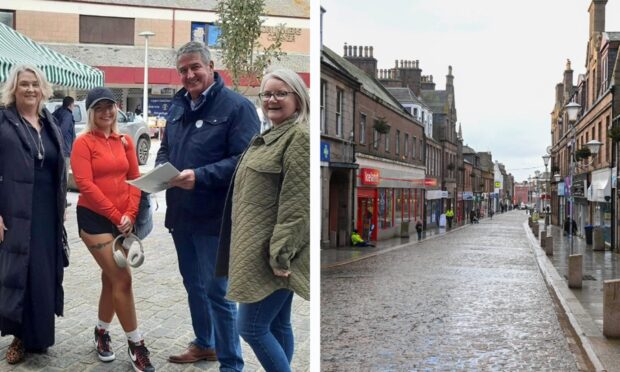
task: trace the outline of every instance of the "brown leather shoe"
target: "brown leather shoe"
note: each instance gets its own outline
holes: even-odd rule
[[[196,362],[202,360],[213,361],[217,361],[217,356],[215,350],[210,348],[204,349],[192,343],[190,343],[187,348],[182,354],[169,356],[168,361],[174,363],[191,363]]]
[[[9,364],[16,364],[20,362],[24,359],[25,354],[25,350],[22,342],[18,337],[14,337],[12,342],[8,348],[6,354],[6,359]]]

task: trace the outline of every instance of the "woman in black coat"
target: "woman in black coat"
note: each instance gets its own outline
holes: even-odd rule
[[[62,286],[63,272],[62,228],[64,219],[66,188],[65,162],[61,152],[62,142],[61,136],[52,116],[44,107],[44,102],[52,95],[52,89],[41,71],[32,66],[17,66],[12,71],[1,93],[2,102],[6,109],[0,112],[0,334],[15,336],[7,351],[6,360],[10,365],[22,361],[26,351],[42,353],[54,344],[55,315],[62,316],[64,296]]]

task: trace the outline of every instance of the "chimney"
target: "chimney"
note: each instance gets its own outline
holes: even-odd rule
[[[377,60],[373,56],[373,46],[353,46],[345,44],[344,49],[344,53],[343,57],[354,65],[362,70],[368,75],[374,78],[376,77],[377,69]]]
[[[421,86],[421,70],[419,67],[419,60],[410,60],[408,61],[401,61],[400,68],[398,69],[399,73],[399,79],[402,87],[407,87],[413,91],[416,96],[420,96]]]
[[[435,90],[435,84],[433,81],[433,77],[432,75],[428,75],[426,76],[422,76],[421,79],[421,90]]]
[[[596,33],[600,33],[605,31],[605,7],[608,0],[593,0],[588,10],[590,15],[589,34],[589,38],[591,41]]]
[[[563,98],[561,104],[567,103],[574,90],[573,81],[573,71],[571,67],[571,63],[570,59],[567,59],[566,67],[564,73],[563,87],[564,89],[563,94]]]

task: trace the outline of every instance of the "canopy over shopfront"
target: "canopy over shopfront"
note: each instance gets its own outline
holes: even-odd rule
[[[0,83],[6,81],[12,67],[21,64],[28,64],[36,66],[42,70],[51,84],[80,89],[89,89],[98,86],[102,86],[104,82],[104,76],[102,71],[72,59],[37,43],[0,22]]]

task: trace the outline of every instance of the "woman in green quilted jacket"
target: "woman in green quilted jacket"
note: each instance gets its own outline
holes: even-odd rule
[[[279,69],[264,75],[261,86],[262,111],[272,124],[270,129],[253,139],[240,161],[235,175],[232,198],[232,224],[230,252],[228,299],[239,302],[238,324],[240,334],[251,347],[266,371],[289,371],[294,349],[294,341],[291,324],[291,307],[294,293],[309,301],[309,96],[304,82],[295,72],[285,69]]]

